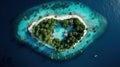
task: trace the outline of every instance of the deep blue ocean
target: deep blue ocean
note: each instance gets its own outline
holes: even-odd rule
[[[120,0],[79,0],[82,2],[99,13],[101,14],[106,18],[107,22],[107,27],[104,33],[101,37],[98,38],[95,42],[90,45],[82,55],[79,55],[69,61],[59,62],[52,61],[42,56],[30,49],[29,48],[18,45],[14,42],[14,40],[12,36],[13,32],[12,28],[11,28],[13,25],[12,21],[20,14],[24,12],[26,10],[34,6],[44,3],[52,1],[53,0],[2,0],[0,2],[0,67],[120,67]],[[78,0],[73,0],[76,1],[80,1]]]

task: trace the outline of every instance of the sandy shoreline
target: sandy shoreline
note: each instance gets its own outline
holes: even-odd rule
[[[43,17],[43,18],[36,22],[33,22],[29,28],[28,26],[28,31],[32,33],[32,27],[35,25],[37,25],[42,21],[46,19],[51,19],[52,18],[57,20],[61,20],[73,18],[77,18],[83,23],[85,27],[84,34],[81,38],[76,44],[75,42],[74,48],[80,40],[87,34],[87,32],[86,28],[88,28],[88,27],[81,17],[77,15],[69,15],[59,16],[55,17],[55,15],[51,15],[49,16]]]

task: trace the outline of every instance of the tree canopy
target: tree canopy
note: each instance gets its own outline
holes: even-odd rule
[[[73,30],[72,28],[71,32],[69,32],[67,37],[63,40],[62,41],[56,38],[52,38],[51,34],[52,34],[54,30],[53,27],[57,22],[57,20],[56,20],[52,18],[51,19],[47,19],[42,21],[37,25],[33,27],[32,31],[34,31],[32,34],[33,37],[37,37],[38,38],[44,42],[54,47],[56,51],[59,51],[57,52],[71,48],[75,45],[74,44],[80,40],[84,33],[85,27],[78,18],[74,18],[67,19],[60,21],[61,26],[66,29],[70,26],[73,25]],[[72,19],[73,22],[68,21],[71,20]]]

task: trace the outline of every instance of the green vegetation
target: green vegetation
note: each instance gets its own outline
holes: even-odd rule
[[[95,26],[93,29],[93,32],[96,32],[97,31]]]
[[[45,42],[49,42],[50,38],[51,31],[53,31],[52,27],[56,22],[56,20],[52,19],[49,19],[45,20],[41,22],[36,26],[33,27],[32,31],[35,31],[33,32],[35,36],[39,38],[39,39],[44,41]]]
[[[62,40],[60,40],[56,38],[55,39],[53,35],[52,37],[52,35],[54,31],[53,27],[57,22],[58,21],[52,18],[50,19],[48,19],[44,20],[38,24],[38,25],[33,27],[32,32],[33,30],[32,36],[34,39],[34,36],[37,37],[45,43],[46,43],[54,47],[55,50],[59,52],[70,48],[75,48],[73,47],[74,45],[74,44],[80,40],[84,33],[85,27],[79,20],[78,18],[73,18],[67,19],[60,21],[60,23],[65,29],[72,25],[73,26],[73,30],[72,28],[71,32],[69,32],[67,37]],[[69,21],[72,20],[72,22]]]
[[[28,19],[27,18],[27,16],[24,16],[24,20]]]
[[[22,41],[26,38],[23,37],[21,37],[20,40]]]
[[[63,20],[61,23],[61,24],[64,28],[68,28],[70,26],[68,22],[68,20]]]
[[[72,15],[72,12],[69,12],[69,15]]]
[[[43,16],[39,16],[40,19],[44,17]]]

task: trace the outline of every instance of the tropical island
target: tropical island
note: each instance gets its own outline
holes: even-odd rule
[[[72,58],[79,54],[79,55],[83,54],[86,48],[92,43],[103,33],[105,29],[107,24],[105,18],[101,15],[84,4],[80,2],[62,1],[55,1],[51,2],[42,4],[39,5],[29,9],[19,16],[15,21],[15,28],[14,26],[15,32],[15,36],[20,42],[18,43],[23,43],[28,46],[29,46],[29,48],[34,50],[34,51],[39,53],[46,57],[50,58],[52,60],[67,60]]]
[[[58,52],[66,50],[70,48],[74,48],[75,44],[81,40],[83,36],[87,33],[87,26],[79,16],[75,15],[69,15],[58,17],[57,17],[53,15],[45,17],[37,22],[35,22],[27,29],[31,32],[32,38],[33,36],[37,38],[45,43],[49,44],[51,46]],[[56,31],[60,30],[59,31],[59,32]],[[59,36],[60,35],[62,36]]]

